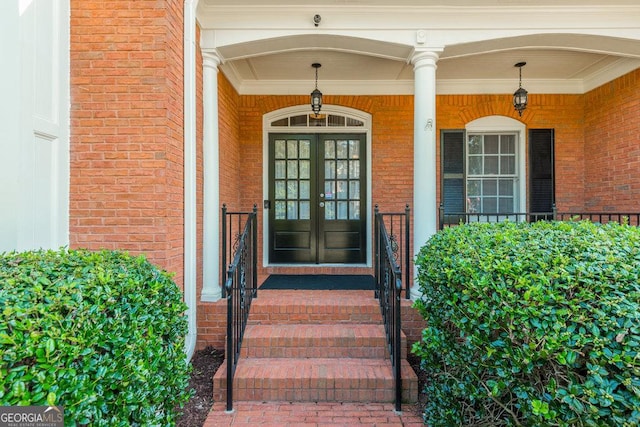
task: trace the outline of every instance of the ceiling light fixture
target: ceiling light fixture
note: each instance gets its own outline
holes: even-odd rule
[[[311,107],[315,115],[317,116],[321,110],[322,104],[322,93],[318,89],[318,70],[322,65],[319,63],[313,63],[311,67],[315,68],[315,88],[311,94]]]
[[[526,109],[528,101],[528,93],[522,86],[522,67],[526,65],[526,62],[517,62],[514,66],[519,68],[519,87],[516,91],[513,96],[513,105],[516,111],[518,111],[519,115],[522,116],[522,112]]]

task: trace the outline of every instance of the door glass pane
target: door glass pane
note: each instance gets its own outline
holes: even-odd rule
[[[294,201],[288,201],[287,204],[287,219],[290,220],[297,220],[298,218],[298,202]]]
[[[326,142],[325,140],[325,154],[324,158],[327,159],[334,159],[335,157],[335,142],[331,140],[327,140]]]
[[[278,159],[282,159],[286,158],[285,145],[285,141],[283,140],[276,140],[275,143],[275,158]]]
[[[337,219],[340,220],[344,220],[348,219],[348,202],[344,201],[341,201],[337,202]]]
[[[349,184],[349,198],[353,200],[359,200],[360,198],[360,182],[358,181],[350,181]]]
[[[359,141],[355,140],[351,140],[350,142],[349,140],[349,158],[352,159],[359,159],[360,155],[359,150],[360,144],[359,146]]]
[[[335,168],[336,170],[336,161],[326,160],[325,163],[325,179],[335,179],[336,177]]]
[[[335,202],[325,202],[325,219],[328,220],[335,220],[336,216],[335,209]]]
[[[282,160],[279,160],[275,161],[275,178],[278,179],[285,179],[286,177],[286,161]]]
[[[359,179],[360,177],[360,161],[358,160],[353,160],[349,161],[349,178],[354,179]]]
[[[290,159],[297,159],[298,157],[298,141],[296,140],[291,140],[287,141],[287,157]]]
[[[338,160],[337,163],[337,173],[336,177],[339,179],[344,179],[348,178],[349,166],[349,162],[346,160]]]
[[[354,220],[359,220],[360,218],[360,202],[358,201],[351,201],[349,204],[349,219]]]
[[[299,182],[299,186],[300,194],[299,198],[307,200],[310,199],[310,181],[306,180],[304,180]]]
[[[280,220],[284,220],[286,217],[286,202],[282,201],[276,201],[275,206],[275,219]]]
[[[344,140],[339,140],[337,143],[337,158],[342,159],[347,159],[348,157],[348,141]]]
[[[339,199],[343,200],[348,198],[347,187],[347,181],[337,181],[337,199]]]
[[[326,200],[330,200],[335,198],[335,181],[325,181],[325,198]]]
[[[298,177],[298,161],[296,160],[291,160],[287,161],[287,178],[292,179],[297,179]]]
[[[306,160],[303,160],[299,161],[299,169],[300,167],[299,173],[299,177],[302,179],[310,179],[310,161]]]
[[[297,199],[298,197],[298,182],[296,181],[288,181],[287,184],[287,199]]]
[[[275,182],[275,198],[278,199],[283,200],[281,199],[286,199],[286,186],[285,181],[281,180]]]
[[[300,219],[303,220],[309,220],[310,218],[310,202],[308,201],[301,201],[300,204]]]
[[[301,140],[300,143],[299,158],[304,159],[309,159],[310,157],[310,141],[308,140]]]

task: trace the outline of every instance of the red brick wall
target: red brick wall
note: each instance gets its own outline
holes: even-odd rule
[[[183,191],[182,166],[183,162],[182,135],[182,2],[178,0],[158,1],[123,0],[115,1],[71,0],[71,133],[70,244],[75,247],[123,249],[135,253],[146,253],[151,261],[176,274],[175,281],[182,285],[183,272],[182,249],[183,234],[182,221]]]
[[[638,212],[640,208],[640,68],[624,76],[591,91],[585,95],[585,142],[584,146],[585,156],[585,209],[592,211]]]

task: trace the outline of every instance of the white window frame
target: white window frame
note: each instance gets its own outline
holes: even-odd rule
[[[466,135],[465,144],[467,144],[470,136],[477,134],[514,134],[516,138],[516,169],[515,188],[516,194],[514,200],[514,212],[520,212],[527,207],[526,178],[526,127],[523,123],[508,117],[495,115],[483,117],[467,123],[465,127]],[[469,176],[465,173],[465,194]],[[468,168],[468,153],[466,153],[467,158],[465,158],[466,168]]]

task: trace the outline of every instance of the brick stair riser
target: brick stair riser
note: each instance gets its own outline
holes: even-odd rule
[[[243,401],[333,401],[356,402],[375,402],[380,403],[393,402],[395,398],[393,377],[386,372],[388,369],[379,369],[371,371],[366,377],[351,378],[347,375],[330,377],[314,376],[284,376],[268,377],[263,374],[253,375],[263,370],[256,369],[245,374],[237,374],[234,380],[234,400]],[[403,386],[402,397],[404,402],[412,403],[417,401],[418,391],[417,378],[408,364],[405,360],[402,365],[403,375]],[[217,374],[214,378],[214,401],[226,401],[226,376]],[[291,372],[295,371],[295,360],[291,360]],[[226,363],[219,368],[226,370]]]
[[[303,358],[324,357],[339,358],[343,357],[360,358],[376,358],[389,359],[389,355],[386,337],[362,338],[363,339],[346,337],[332,338],[317,338],[279,337],[255,338],[246,335],[242,345],[240,358]],[[406,360],[407,356],[406,338],[403,334],[401,352],[401,358]]]

